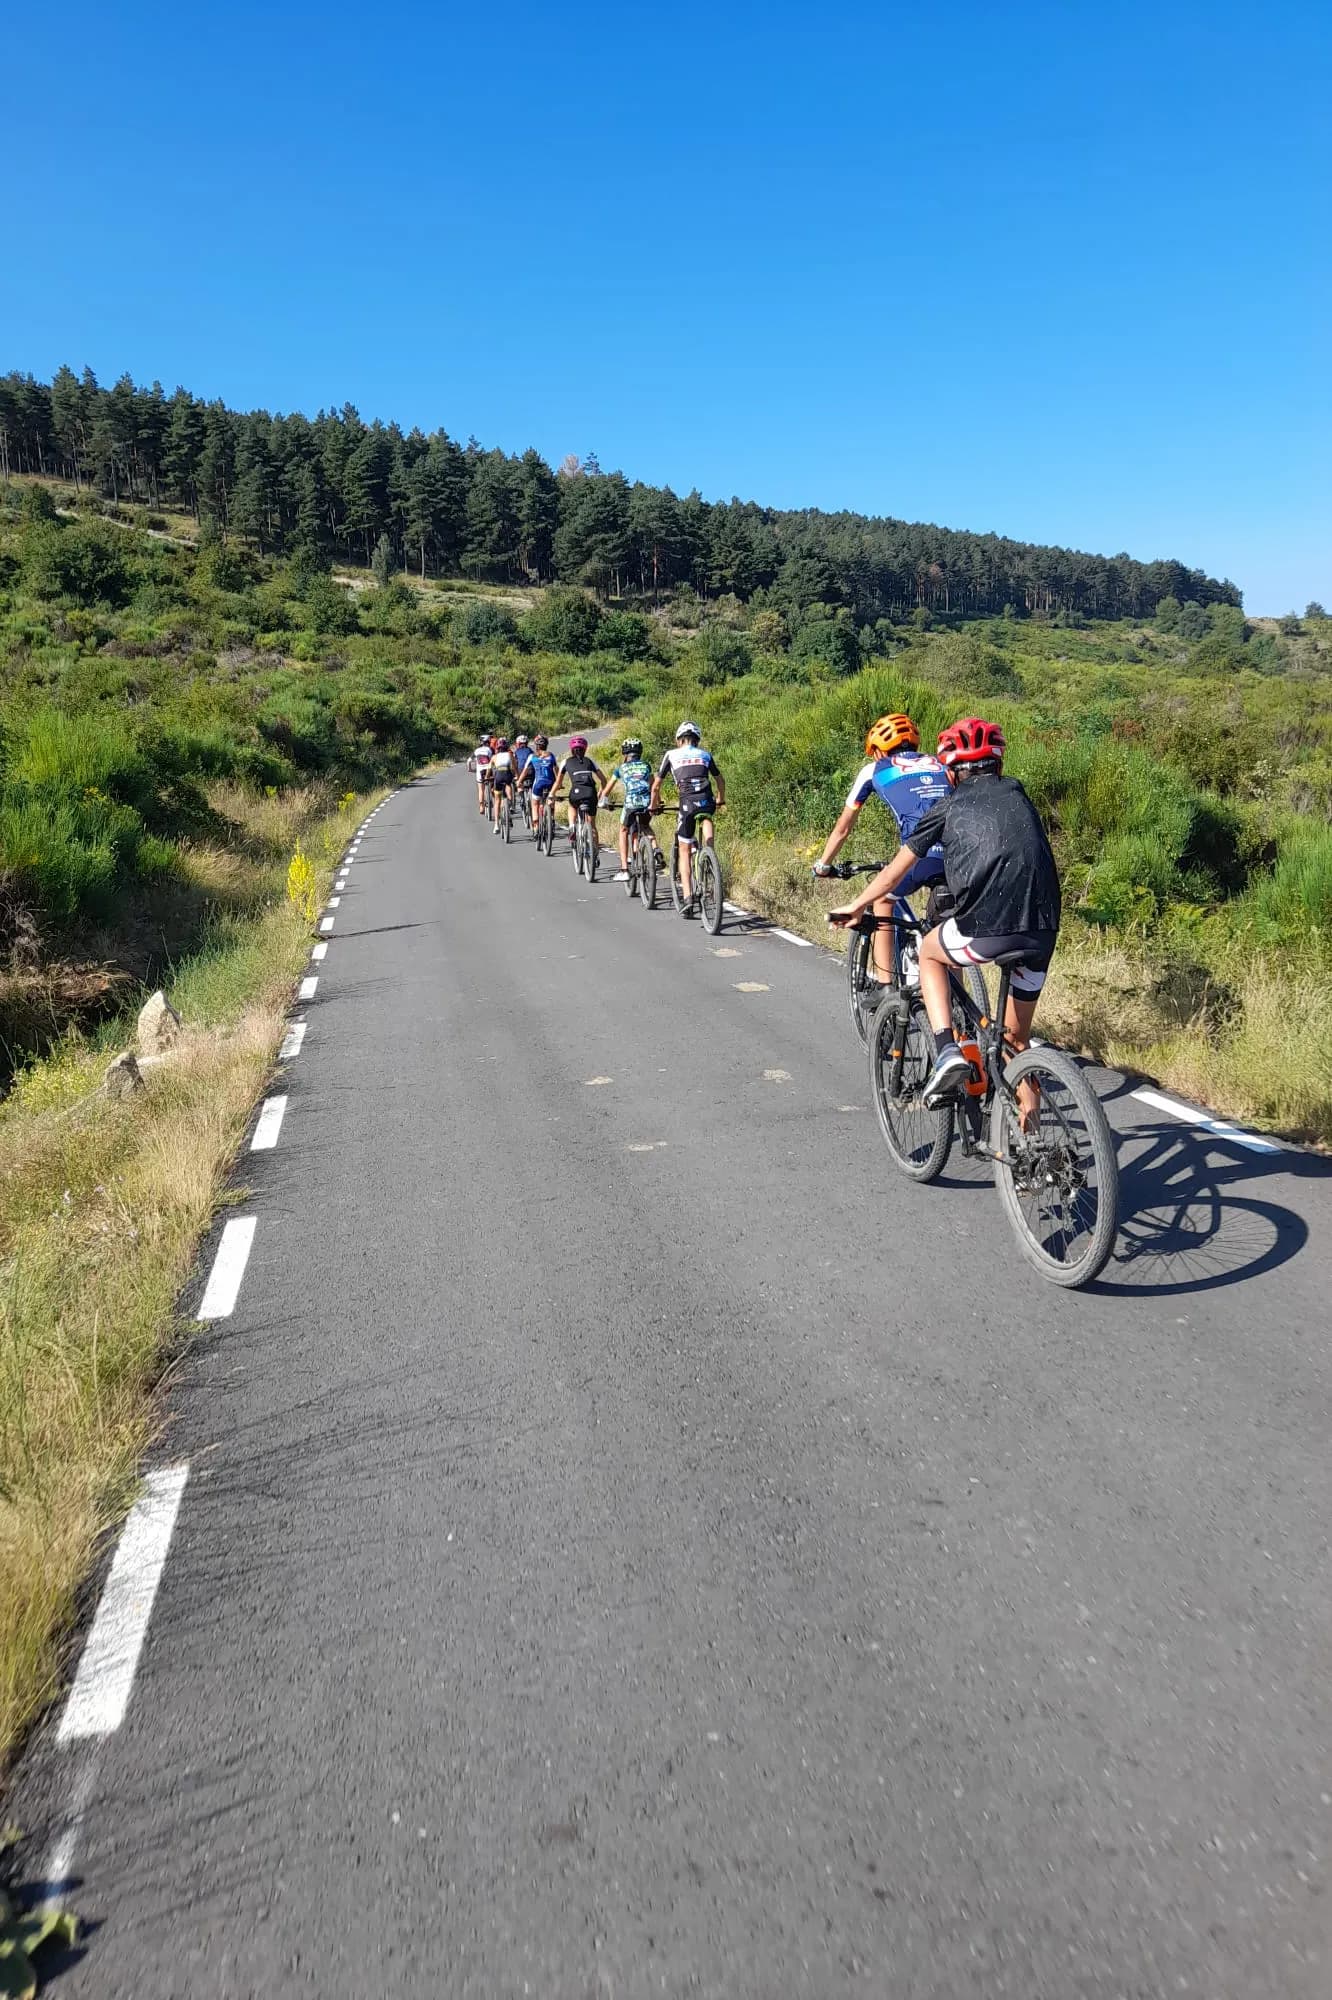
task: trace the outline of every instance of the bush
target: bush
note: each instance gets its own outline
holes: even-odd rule
[[[795,638],[793,651],[796,658],[805,662],[819,661],[839,677],[854,674],[861,665],[859,644],[854,629],[847,621],[830,618],[812,618],[802,625]]]
[[[85,607],[102,604],[117,608],[127,603],[134,581],[121,536],[95,523],[68,527],[53,522],[29,531],[22,570],[28,587],[36,597],[47,600],[63,598]]]
[[[642,660],[647,657],[651,649],[652,628],[649,620],[638,613],[618,611],[604,616],[597,637],[598,650],[613,653],[628,661]]]
[[[746,635],[717,624],[710,624],[704,627],[689,649],[686,659],[700,687],[714,687],[749,673],[754,665],[751,643]]]
[[[528,643],[541,650],[586,656],[599,645],[599,633],[603,620],[603,613],[593,600],[581,591],[553,586],[540,602],[523,620],[521,630]]]
[[[513,644],[518,636],[518,625],[507,609],[483,597],[458,607],[453,613],[453,633],[456,640],[467,645]]]
[[[318,574],[310,579],[304,594],[304,620],[308,629],[320,635],[346,636],[357,631],[359,623],[356,604],[349,593],[334,582],[330,575]]]

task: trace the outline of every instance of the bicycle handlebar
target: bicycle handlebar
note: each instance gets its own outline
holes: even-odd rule
[[[816,868],[810,871],[816,879],[832,879],[849,880],[860,874],[878,874],[888,863],[881,861],[857,863],[832,863],[823,868]]]

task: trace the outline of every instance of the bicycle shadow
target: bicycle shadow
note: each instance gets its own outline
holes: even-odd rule
[[[1120,1168],[1121,1224],[1112,1260],[1092,1289],[1103,1294],[1144,1297],[1174,1296],[1246,1282],[1287,1262],[1303,1250],[1311,1235],[1307,1220],[1268,1192],[1279,1178],[1332,1179],[1332,1161],[1294,1147],[1261,1153],[1225,1136],[1162,1119],[1115,1132]]]

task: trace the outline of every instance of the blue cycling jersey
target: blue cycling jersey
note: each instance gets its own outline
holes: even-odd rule
[[[846,801],[847,807],[863,805],[875,792],[897,823],[900,841],[906,842],[923,816],[952,794],[948,779],[937,757],[901,750],[894,755],[867,763],[855,778]],[[936,842],[913,871],[908,888],[914,888],[943,878],[943,846]]]
[[[530,745],[518,745],[515,750],[515,761],[517,770],[521,774],[534,754]]]
[[[550,790],[554,785],[557,768],[557,759],[553,753],[533,752],[530,757],[530,767],[532,771],[532,789],[535,794],[540,795]]]

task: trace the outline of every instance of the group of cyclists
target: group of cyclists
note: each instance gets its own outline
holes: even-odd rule
[[[617,785],[622,795],[618,840],[619,868],[615,881],[628,881],[630,836],[636,832],[650,832],[652,817],[662,809],[662,785],[669,782],[676,792],[680,874],[686,917],[696,913],[691,860],[696,842],[713,840],[715,814],[725,807],[725,782],[716,758],[703,745],[698,725],[685,719],[676,731],[674,746],[666,752],[656,773],[644,758],[641,738],[627,737],[620,746],[620,760],[607,776],[591,756],[586,736],[574,734],[562,759],[551,752],[547,736],[486,734],[467,760],[476,780],[478,813],[495,824],[507,805],[529,801],[533,820],[548,802],[553,809],[567,801],[567,837],[573,843],[580,815],[590,818],[594,851],[597,845],[596,812],[610,803]],[[665,867],[665,858],[657,849],[657,866]]]
[[[925,1091],[925,1104],[940,1104],[966,1087],[972,1064],[957,1043],[949,987],[950,969],[1004,963],[1012,969],[1005,1035],[1015,1053],[1030,1046],[1034,1015],[1057,939],[1061,913],[1057,868],[1041,821],[1019,781],[1004,775],[1005,740],[1002,728],[979,717],[962,718],[940,732],[935,752],[922,751],[918,727],[907,714],[895,712],[876,719],[865,737],[865,759],[812,873],[828,877],[866,802],[878,796],[899,838],[897,853],[852,902],[827,912],[833,927],[854,926],[871,913],[878,921],[873,943],[877,983],[892,981],[892,921],[900,898],[928,891],[927,927],[918,951],[920,989],[935,1041],[935,1060]],[[693,908],[692,857],[696,841],[712,841],[714,816],[725,804],[725,781],[696,724],[685,720],[654,774],[638,737],[623,740],[620,760],[607,777],[590,755],[586,736],[574,735],[563,758],[556,758],[545,735],[483,736],[469,760],[477,781],[478,812],[495,816],[509,797],[527,792],[535,806],[568,798],[568,839],[573,840],[580,813],[594,817],[619,785],[623,795],[619,835],[620,882],[627,879],[629,831],[649,825],[666,782],[676,788],[681,882],[687,912]]]

